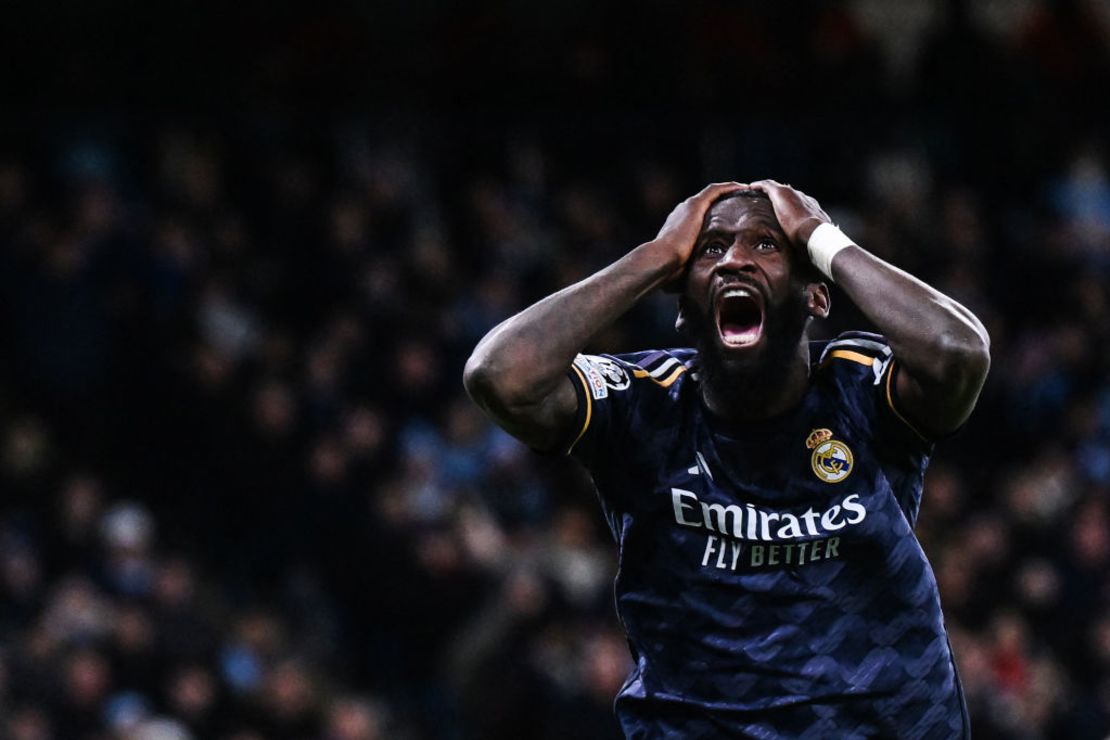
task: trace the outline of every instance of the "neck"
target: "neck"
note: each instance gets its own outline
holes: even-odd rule
[[[767,419],[785,412],[800,402],[808,385],[810,363],[808,343],[803,339],[792,354],[777,362],[766,362],[750,368],[731,369],[707,356],[703,361],[701,391],[704,402],[712,413],[724,419],[743,421]]]

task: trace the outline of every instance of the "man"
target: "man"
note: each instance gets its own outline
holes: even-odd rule
[[[567,449],[590,469],[621,554],[615,597],[636,665],[615,703],[619,720],[629,738],[801,737],[818,738],[888,737],[951,738],[968,736],[966,712],[944,626],[934,576],[913,533],[931,441],[956,431],[971,413],[989,366],[989,339],[981,323],[961,305],[850,242],[811,197],[768,179],[751,184],[715,183],[676,207],[657,236],[589,278],[542,300],[496,327],[479,343],[467,365],[464,382],[474,399],[506,429],[536,449]],[[697,348],[609,356],[579,355],[591,337],[651,291],[667,285],[680,290],[678,325]],[[825,344],[808,342],[807,326],[830,311],[827,279],[839,284],[884,336],[851,332]]]

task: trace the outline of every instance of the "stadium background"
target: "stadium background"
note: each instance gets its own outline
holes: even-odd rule
[[[565,461],[533,455],[492,428],[466,399],[459,379],[466,354],[494,322],[652,237],[672,205],[710,180],[774,176],[815,194],[850,235],[974,308],[994,337],[994,365],[977,414],[960,436],[940,446],[927,482],[919,535],[934,563],[978,738],[1103,737],[1110,732],[1110,208],[1108,2],[822,2],[560,3],[351,2],[322,4],[51,3],[5,7],[0,25],[0,337],[0,738],[38,738],[615,738],[611,702],[629,665],[612,604],[613,549],[584,474]],[[674,343],[672,301],[658,297],[598,337],[595,348],[616,351]],[[863,325],[844,299],[823,332]]]

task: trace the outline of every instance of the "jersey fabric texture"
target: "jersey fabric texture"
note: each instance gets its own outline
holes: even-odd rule
[[[883,338],[854,331],[811,346],[812,369],[805,397],[793,410],[766,421],[733,425],[711,414],[700,399],[696,351],[681,349],[620,355],[579,355],[570,372],[579,400],[578,424],[568,451],[589,468],[620,553],[615,602],[636,664],[615,702],[618,718],[627,738],[960,738],[969,736],[966,709],[945,630],[934,575],[913,532],[931,445],[899,414],[894,379],[898,368]]]

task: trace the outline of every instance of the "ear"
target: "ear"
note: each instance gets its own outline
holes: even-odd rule
[[[685,301],[684,297],[680,296],[677,302],[677,314],[675,324],[675,331],[682,335],[690,335],[690,329],[688,313],[685,309]]]
[[[807,312],[811,317],[823,319],[828,316],[831,308],[831,302],[830,293],[827,286],[824,282],[808,283],[805,288],[806,294],[806,304]]]

